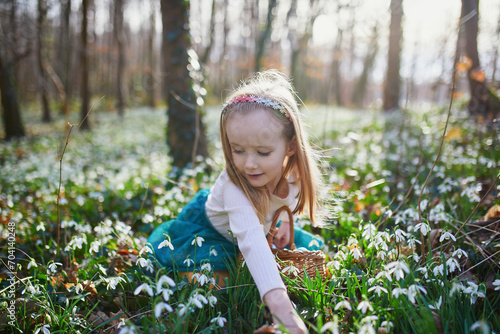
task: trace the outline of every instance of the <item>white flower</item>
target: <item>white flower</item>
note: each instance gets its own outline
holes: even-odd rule
[[[353,310],[352,309],[349,302],[347,300],[343,300],[336,304],[335,308],[333,309],[336,311],[340,309],[341,307],[345,308],[349,310]]]
[[[408,291],[406,288],[401,288],[397,287],[392,290],[392,293],[394,298],[398,298],[400,294],[401,295],[407,295]]]
[[[460,266],[458,262],[454,257],[450,257],[446,262],[446,264],[448,268],[448,272],[452,273],[453,272],[458,269],[458,271],[461,271]]]
[[[369,240],[375,236],[377,229],[375,225],[370,223],[371,224],[367,224],[363,227],[363,231],[362,236],[365,240]]]
[[[101,247],[101,242],[98,240],[96,240],[92,242],[90,246],[89,252],[92,253],[97,253],[99,250],[100,245]]]
[[[210,264],[208,263],[206,263],[202,265],[200,269],[202,271],[206,271],[210,272],[212,269]]]
[[[395,238],[397,243],[400,243],[405,241],[407,237],[408,236],[406,232],[405,232],[401,229],[397,229],[394,234]]]
[[[218,253],[217,252],[213,247],[210,251],[210,255],[212,255],[216,257],[217,255],[218,257]]]
[[[170,296],[174,294],[174,292],[170,289],[163,289],[162,292],[163,298],[165,301],[169,301]]]
[[[427,292],[425,288],[419,285],[414,284],[410,286],[409,286],[407,295],[409,300],[414,304],[415,304],[416,300],[415,296],[421,292],[427,295]]]
[[[420,223],[416,225],[415,224],[415,229],[420,231],[422,234],[422,235],[426,236],[431,229],[429,225],[426,223]]]
[[[43,222],[39,222],[41,223],[38,225],[37,224],[36,230],[39,231],[45,231],[45,226]]]
[[[480,329],[481,333],[485,334],[489,334],[490,333],[490,329],[488,324],[487,322],[483,320],[480,320],[476,322],[470,327],[470,331],[474,331],[478,329]]]
[[[290,273],[288,274],[293,274],[293,276],[297,276],[300,271],[298,268],[293,265],[293,263],[290,263],[290,266],[286,267],[285,267],[280,271],[285,274]]]
[[[468,256],[467,252],[466,252],[460,248],[459,248],[452,253],[452,257],[458,256],[457,257],[460,259],[462,256],[466,256],[464,257],[468,258]]]
[[[371,323],[366,323],[358,329],[358,334],[376,334],[376,333],[375,329]]]
[[[121,327],[119,332],[117,333],[120,334],[136,334],[135,327],[133,326],[124,326],[126,327]]]
[[[171,248],[169,249],[174,250],[174,248],[170,241],[167,238],[158,245],[158,249],[160,249],[166,247]]]
[[[205,296],[201,295],[202,294],[195,293],[190,299],[190,303],[192,303],[199,308],[203,308],[203,304],[208,304],[208,301]]]
[[[149,284],[145,283],[144,283],[139,286],[138,286],[134,292],[134,295],[137,295],[144,290],[151,296],[154,294],[152,288]]]
[[[194,279],[202,286],[209,282],[210,281],[209,277],[204,274],[196,273],[191,277]]]
[[[216,297],[212,295],[213,296],[209,296],[208,301],[209,301],[209,305],[212,307],[214,307],[217,303],[217,297]]]
[[[158,318],[160,317],[164,310],[166,310],[169,312],[173,312],[173,308],[168,304],[163,302],[159,302],[155,307],[155,317]]]
[[[340,333],[338,325],[338,316],[334,314],[333,321],[328,322],[321,327],[320,332],[320,333],[324,333],[328,331],[333,334],[338,334]]]
[[[139,252],[138,256],[141,257],[144,252],[153,254],[153,252],[151,248],[147,245],[143,247]]]
[[[464,291],[464,293],[466,293],[470,295],[471,300],[471,304],[475,304],[476,301],[478,297],[483,298],[485,298],[485,294],[483,292],[479,291],[479,289],[478,285],[470,281],[468,282],[469,286]]]
[[[388,291],[386,289],[379,285],[376,285],[374,286],[369,289],[368,288],[368,292],[375,291],[376,295],[377,294],[380,298],[381,292],[388,293]]]
[[[433,305],[429,305],[430,310],[431,309],[438,310],[441,308],[442,300],[442,296],[440,296],[439,300]]]
[[[117,276],[119,277],[116,277],[104,278],[104,280],[107,284],[107,289],[111,289],[110,288],[114,290],[120,281],[126,282],[125,281],[125,279],[121,277]]]
[[[456,241],[456,238],[448,231],[444,231],[441,235],[439,241],[440,242],[444,241],[442,240],[447,240],[451,238],[454,241]]]
[[[332,268],[336,270],[340,270],[340,262],[335,260],[333,261],[328,262],[326,266],[330,268]]]
[[[194,261],[192,259],[188,258],[184,260],[183,263],[187,264],[187,267],[190,267],[191,264],[194,264]]]
[[[420,267],[415,270],[418,271],[419,271],[423,273],[424,278],[428,278],[428,269],[425,267]]]
[[[46,324],[42,326],[37,328],[37,329],[34,333],[34,334],[38,334],[40,331],[44,334],[50,334],[50,329],[49,331],[50,325],[48,324]]]
[[[359,260],[362,256],[362,254],[359,249],[358,247],[355,247],[351,249],[351,255],[353,256],[355,260]]]
[[[452,297],[457,291],[459,292],[463,292],[466,288],[463,284],[459,283],[453,282],[452,289],[450,291],[449,296]]]
[[[164,290],[163,286],[166,282],[170,287],[174,287],[176,284],[174,280],[168,276],[166,275],[164,275],[160,277],[161,278],[157,281],[157,285],[156,290],[158,295],[159,294]]]
[[[439,273],[442,276],[444,276],[444,265],[443,264],[436,266],[433,270],[434,275],[437,276],[438,276]]]
[[[181,317],[185,314],[188,309],[188,308],[189,307],[184,304],[179,304],[178,316],[179,315]]]
[[[224,325],[227,321],[226,318],[220,316],[213,318],[211,321],[211,323],[217,322],[218,326],[220,327],[224,327]]]
[[[65,205],[69,203],[67,199],[64,197],[63,197],[59,199],[59,204],[61,205]]]
[[[394,326],[394,324],[390,321],[385,320],[385,321],[382,322],[380,326],[386,328],[388,333],[389,333]]]
[[[308,243],[308,247],[314,247],[312,246],[319,247],[320,247],[319,243],[317,239],[313,238],[309,244]]]
[[[200,237],[196,235],[192,242],[191,241],[191,245],[194,245],[195,243],[199,246],[197,247],[201,247],[203,242],[205,241],[203,237]]]
[[[395,275],[396,280],[400,280],[400,279],[404,278],[404,272],[408,273],[410,272],[409,268],[404,262],[400,261],[395,261],[386,265],[385,267],[388,272]]]
[[[369,301],[363,301],[358,304],[357,310],[360,310],[364,315],[368,309],[371,311],[373,311],[373,308]]]
[[[379,278],[384,277],[390,281],[392,281],[392,279],[389,272],[384,270],[383,270],[379,272],[375,278],[376,279],[378,280]]]
[[[493,284],[494,287],[495,285],[495,290],[494,288],[495,291],[500,290],[500,279],[496,279],[492,284]]]
[[[51,274],[55,273],[57,270],[57,266],[62,266],[62,264],[57,262],[53,262],[48,265],[48,273]]]
[[[31,258],[29,264],[27,265],[27,269],[30,269],[32,267],[37,268],[35,267],[39,267],[38,266],[34,259]]]
[[[151,259],[140,258],[136,261],[136,265],[138,265],[144,268],[152,273],[153,273],[154,270],[152,261],[151,260]]]

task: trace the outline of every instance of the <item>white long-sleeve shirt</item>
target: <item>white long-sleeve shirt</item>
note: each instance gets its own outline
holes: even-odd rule
[[[285,204],[293,210],[297,203],[298,187],[292,183],[289,183],[289,190],[287,198],[281,198],[271,194],[270,211],[263,224],[261,224],[249,200],[242,191],[230,180],[225,169],[220,175],[211,189],[210,194],[205,205],[207,216],[216,230],[231,242],[234,237],[229,233],[229,229],[234,236],[251,274],[259,291],[261,298],[268,292],[277,288],[285,289],[274,257],[266,240],[266,235],[269,231],[273,214],[279,208]]]

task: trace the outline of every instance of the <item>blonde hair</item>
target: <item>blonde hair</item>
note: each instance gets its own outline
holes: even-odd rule
[[[296,152],[289,157],[276,189],[280,189],[287,181],[291,173],[299,187],[298,202],[293,213],[301,214],[307,211],[309,218],[312,222],[318,223],[321,218],[318,214],[319,204],[319,195],[323,187],[323,183],[317,162],[317,157],[310,145],[307,134],[302,125],[294,88],[286,76],[274,69],[258,73],[244,81],[227,99],[228,101],[237,97],[252,95],[277,102],[286,109],[285,113],[264,104],[254,103],[231,103],[225,106],[221,114],[220,125],[220,134],[227,172],[230,179],[237,187],[241,189],[250,201],[260,221],[263,222],[268,212],[271,195],[267,187],[257,188],[252,187],[244,176],[239,173],[233,161],[231,149],[226,130],[226,123],[233,113],[247,113],[257,109],[264,109],[274,116],[284,127],[283,136],[288,143],[296,141]]]

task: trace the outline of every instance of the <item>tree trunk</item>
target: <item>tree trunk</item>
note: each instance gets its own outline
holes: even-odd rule
[[[266,25],[264,30],[260,36],[257,41],[256,48],[255,66],[254,69],[256,73],[261,69],[262,65],[262,59],[264,54],[265,48],[266,43],[270,36],[271,35],[272,25],[274,17],[274,12],[277,4],[277,0],[269,0],[267,14]]]
[[[191,49],[191,42],[189,38],[188,17],[189,3],[183,0],[161,0],[162,21],[163,25],[162,40],[163,69],[164,77],[164,95],[168,106],[167,141],[173,161],[171,165],[181,170],[190,164],[194,165],[196,156],[208,157],[208,152],[205,131],[198,108],[197,97],[191,83],[192,79],[190,74],[196,79],[195,73],[189,71],[188,67],[199,70],[199,65],[195,59],[190,63],[190,58],[196,57]]]
[[[363,62],[363,68],[355,86],[352,98],[352,105],[355,107],[363,107],[365,98],[368,81],[368,76],[373,67],[378,50],[378,37],[379,37],[377,24],[375,24],[373,28],[373,32],[371,38],[368,49]]]
[[[80,114],[81,120],[81,130],[90,130],[89,115],[90,109],[89,111],[90,106],[89,99],[90,101],[89,80],[89,70],[88,65],[89,57],[87,29],[88,19],[88,6],[89,0],[82,0],[82,11],[81,34],[81,61],[80,65],[81,73],[81,110]]]
[[[148,37],[148,65],[149,69],[146,75],[145,89],[148,94],[148,103],[151,108],[155,108],[156,104],[156,98],[155,93],[156,81],[155,77],[156,61],[154,44],[154,40],[156,32],[155,27],[156,23],[155,19],[156,15],[155,1],[151,1],[150,25],[150,29]]]
[[[491,119],[495,118],[500,112],[500,99],[492,93],[486,85],[484,72],[481,70],[477,45],[477,39],[479,16],[479,0],[462,0],[461,23],[464,27],[465,45],[465,52],[471,63],[471,65],[467,71],[469,84],[470,96],[470,100],[468,105],[469,113],[475,116],[482,116]]]
[[[2,43],[0,43],[0,87],[2,110],[3,122],[5,134],[5,140],[10,140],[14,138],[19,138],[25,136],[24,128],[21,117],[16,87],[13,64],[9,63],[5,56],[6,54],[3,49]]]
[[[41,97],[43,115],[42,113],[42,121],[47,123],[52,121],[51,116],[48,97],[48,86],[47,75],[46,70],[44,64],[44,30],[45,22],[47,11],[47,4],[45,0],[38,0],[38,18],[37,25],[38,23],[37,46],[37,61],[39,73],[39,85]]]
[[[209,32],[209,40],[208,44],[203,53],[202,58],[201,56],[200,61],[203,65],[207,64],[213,45],[214,38],[215,32],[215,19],[216,1],[218,0],[212,0],[211,13]]]
[[[71,8],[71,0],[60,0],[61,12],[60,20],[61,18],[59,41],[59,48],[58,52],[60,61],[57,67],[57,72],[60,79],[65,92],[67,98],[69,98],[71,94],[70,85],[71,82],[69,73],[71,68],[72,45],[71,30],[70,22]],[[63,114],[67,113],[63,106],[62,111]]]
[[[118,51],[118,56],[116,84],[117,109],[119,117],[123,118],[125,105],[124,98],[125,84],[124,80],[125,64],[125,52],[124,48],[126,36],[124,30],[124,20],[123,18],[124,14],[123,12],[124,0],[115,0],[114,17],[113,31]]]
[[[342,80],[340,72],[340,65],[342,57],[342,50],[341,48],[343,40],[343,30],[339,28],[338,30],[337,37],[335,45],[333,52],[333,58],[331,68],[331,80],[333,84],[333,92],[335,96],[335,101],[338,106],[343,106],[342,97]]]
[[[402,19],[403,13],[402,4],[402,0],[391,0],[390,8],[391,10],[391,17],[389,37],[389,47],[386,79],[383,98],[383,107],[384,111],[389,111],[399,109],[400,87],[400,58],[402,39]]]

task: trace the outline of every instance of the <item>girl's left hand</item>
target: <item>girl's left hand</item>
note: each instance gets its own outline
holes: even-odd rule
[[[282,220],[280,227],[275,230],[274,243],[277,248],[281,248],[281,249],[285,247],[289,244],[290,238],[290,232],[289,221],[287,220]]]

